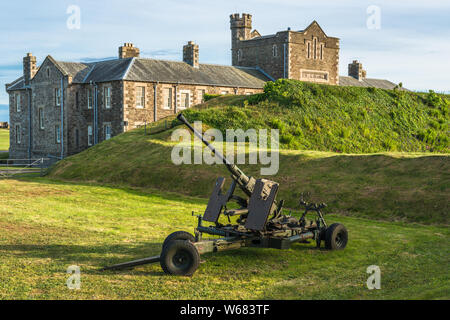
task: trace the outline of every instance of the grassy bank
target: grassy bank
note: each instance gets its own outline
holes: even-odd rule
[[[9,148],[9,130],[7,129],[0,129],[0,151],[7,151]]]
[[[449,129],[450,119],[449,112],[450,100],[449,95],[441,95],[433,92],[425,93],[418,93],[399,90],[387,90],[370,88],[329,86],[291,80],[280,80],[266,83],[265,93],[248,97],[224,97],[211,100],[199,108],[188,109],[184,112],[189,120],[201,120],[207,125],[221,130],[241,128],[245,130],[249,129],[272,128],[280,130],[280,141],[285,149],[331,151],[349,153],[367,153],[396,151],[411,152],[450,152],[450,142]]]
[[[279,198],[287,200],[287,207],[296,207],[301,193],[311,193],[311,200],[319,202],[324,201],[329,205],[328,211],[345,215],[376,219],[399,220],[423,223],[449,223],[449,199],[450,163],[448,155],[434,155],[418,153],[345,154],[324,152],[281,150],[279,170],[276,175],[267,177],[280,183]],[[165,132],[155,135],[145,136],[143,130],[134,130],[104,142],[79,154],[59,162],[49,175],[51,179],[148,188],[156,188],[162,191],[170,191],[192,196],[208,198],[217,176],[230,176],[223,165],[174,165],[171,160],[171,153],[175,143],[170,141],[170,132]],[[248,174],[256,177],[260,176],[260,165],[238,165]]]
[[[0,295],[0,299],[439,299],[450,299],[448,242],[450,235],[448,228],[373,221],[351,217],[327,216],[329,222],[343,222],[349,230],[349,246],[342,252],[331,252],[315,249],[313,245],[295,245],[289,250],[281,251],[273,249],[244,249],[203,256],[204,261],[193,278],[165,276],[158,265],[142,266],[133,270],[100,272],[99,268],[109,264],[159,254],[161,244],[166,235],[175,230],[192,231],[196,219],[189,214],[193,210],[200,213],[205,208],[206,200],[151,190],[121,189],[106,187],[69,184],[37,178],[30,180],[0,180]],[[366,289],[367,267],[375,264],[381,268],[381,290]],[[78,265],[81,269],[81,290],[69,290],[65,284],[69,275],[65,272],[70,265]]]

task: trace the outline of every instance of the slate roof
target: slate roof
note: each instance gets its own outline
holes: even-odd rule
[[[271,80],[256,68],[238,67],[208,64],[200,64],[199,68],[195,68],[184,62],[137,58],[116,59],[89,63],[84,63],[57,61],[49,56],[49,58],[58,68],[65,75],[73,76],[73,83],[106,82],[120,80],[125,80],[147,82],[156,82],[189,84],[257,88],[262,88],[266,82]],[[17,90],[23,88],[23,76],[11,84],[7,90]]]
[[[138,58],[115,59],[89,63],[55,61],[51,56],[47,56],[58,68],[63,74],[72,76],[74,83],[107,82],[111,81],[124,80],[146,82],[154,82],[222,86],[256,88],[262,88],[266,82],[271,80],[263,71],[258,68],[241,67],[207,64],[200,64],[198,69],[193,67],[184,62]],[[359,81],[351,77],[339,76],[339,85],[344,86],[373,87],[385,89],[393,89],[397,84],[387,80],[367,78]],[[7,91],[25,89],[23,76],[8,85]]]
[[[395,86],[396,88],[396,84],[390,81],[381,79],[367,78],[363,79],[359,81],[356,79],[352,77],[348,76],[339,76],[339,85],[342,86],[347,86],[368,87],[372,87],[384,89],[394,89]]]

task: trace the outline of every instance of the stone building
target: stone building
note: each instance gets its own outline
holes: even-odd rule
[[[111,137],[141,125],[161,119],[202,102],[204,94],[252,94],[261,92],[265,82],[281,78],[286,78],[335,85],[370,86],[391,89],[396,85],[386,80],[367,79],[360,63],[356,61],[349,65],[349,77],[338,76],[339,50],[339,39],[327,36],[315,20],[304,30],[298,31],[286,30],[267,36],[261,36],[258,31],[252,29],[252,17],[248,14],[232,14],[230,18],[232,42],[232,66],[227,66],[199,63],[199,46],[190,40],[183,48],[183,61],[170,61],[141,58],[139,49],[129,42],[119,48],[118,59],[86,63],[56,61],[49,54],[38,68],[36,58],[29,52],[23,59],[23,76],[5,86],[9,96],[10,132],[10,158],[31,158],[51,156],[61,158],[74,154]]]
[[[339,39],[327,36],[318,23],[314,20],[305,30],[295,31],[288,29],[272,35],[261,36],[257,30],[252,30],[252,16],[248,14],[233,14],[230,16],[232,61],[232,66],[258,67],[273,79],[285,78],[336,85],[339,83]]]

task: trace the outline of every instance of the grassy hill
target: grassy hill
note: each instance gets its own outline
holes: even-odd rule
[[[300,193],[311,192],[312,200],[328,202],[330,212],[381,219],[414,221],[424,223],[449,223],[449,202],[450,160],[448,155],[413,154],[397,153],[364,154],[360,155],[325,152],[282,150],[280,154],[280,168],[277,175],[266,177],[280,183],[279,198],[286,199],[288,207],[296,207]],[[104,142],[79,154],[60,161],[49,174],[52,179],[96,183],[154,189],[208,198],[217,176],[230,176],[224,165],[174,165],[171,160],[171,153],[175,142],[169,141],[171,130],[153,135],[144,135],[144,129],[137,129]],[[260,165],[238,165],[249,175],[260,176]]]
[[[319,85],[289,80],[280,80],[266,85],[265,93],[252,96],[232,96],[215,98],[198,107],[183,111],[189,120],[202,120],[205,125],[220,129],[279,128],[283,150],[280,155],[280,168],[278,174],[269,178],[280,183],[280,198],[285,199],[288,207],[295,208],[301,193],[311,193],[312,200],[328,202],[330,212],[355,216],[426,223],[449,223],[449,194],[450,169],[448,140],[449,108],[448,96],[433,93],[421,94],[397,90],[388,91],[371,88],[342,87]],[[62,161],[50,173],[51,179],[97,183],[172,191],[182,194],[208,198],[217,176],[230,176],[223,165],[174,165],[171,160],[171,152],[175,143],[170,141],[170,135],[173,129],[146,136],[142,128],[118,136]],[[238,165],[249,175],[260,177],[259,165]],[[173,117],[156,123],[156,128],[167,124],[176,126],[179,122]],[[296,150],[304,148],[323,151]]]
[[[294,149],[330,151],[349,153],[365,153],[397,151],[412,152],[450,152],[449,146],[450,102],[449,95],[441,95],[433,92],[425,93],[416,93],[403,90],[387,90],[372,88],[345,87],[322,85],[285,79],[267,83],[263,94],[246,97],[230,97],[215,99],[204,105],[184,112],[189,120],[201,120],[207,125],[224,131],[229,128],[240,128],[246,130],[250,128],[274,128],[280,130],[280,141],[285,149]]]

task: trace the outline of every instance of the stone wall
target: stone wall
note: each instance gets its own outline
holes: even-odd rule
[[[17,90],[15,91],[9,92],[9,104],[10,126],[10,141],[9,158],[14,159],[21,159],[28,158],[29,138],[29,106],[28,91],[24,90]],[[16,143],[16,125],[20,125],[20,144]],[[19,96],[20,102],[20,112],[16,112],[16,100]]]
[[[316,82],[337,85],[339,80],[339,72],[338,68],[339,62],[339,39],[326,36],[317,23],[313,23],[308,29],[303,32],[290,32],[289,49],[289,78],[298,80]],[[314,44],[316,44],[316,56],[314,56]],[[310,51],[308,58],[308,42]],[[322,49],[321,53],[321,45],[323,45]]]
[[[262,92],[262,89],[240,88],[224,87],[214,86],[173,84],[165,83],[151,83],[124,81],[124,99],[123,103],[124,109],[124,121],[126,125],[125,130],[129,130],[145,124],[145,122],[150,123],[174,114],[184,109],[181,105],[181,93],[189,93],[189,106],[192,107],[203,102],[203,98],[199,91],[203,89],[205,94],[222,94],[226,92],[229,94],[252,94]],[[136,93],[137,87],[145,87],[145,104],[144,108],[137,107],[136,102]],[[164,89],[171,89],[172,93],[171,108],[164,108]],[[156,117],[155,114],[155,84],[156,84]]]

